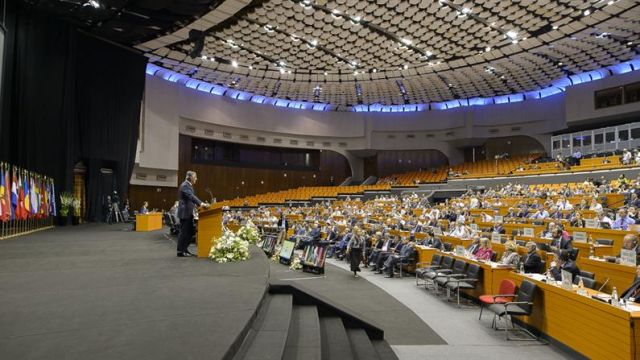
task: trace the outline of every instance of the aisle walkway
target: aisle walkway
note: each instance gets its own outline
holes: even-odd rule
[[[459,309],[455,303],[449,303],[445,300],[427,292],[423,287],[416,287],[414,277],[398,278],[387,278],[364,268],[359,280],[371,283],[388,293],[411,310],[447,343],[439,345],[408,345],[391,343],[393,349],[401,360],[446,359],[456,359],[493,360],[497,359],[540,360],[563,359],[568,358],[567,354],[552,346],[542,344],[538,342],[507,342],[504,337],[504,333],[494,331],[491,327],[492,316],[489,312],[483,317],[482,321],[478,321],[479,308],[476,306]],[[348,263],[333,259],[327,259],[328,266],[333,266],[349,271]]]

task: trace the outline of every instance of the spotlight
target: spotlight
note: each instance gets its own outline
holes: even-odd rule
[[[85,7],[89,7],[88,6],[95,8],[93,9],[97,9],[101,7],[101,4],[96,0],[90,0],[86,2],[81,6]]]
[[[238,67],[238,64],[234,59],[231,63],[232,67],[238,68],[236,67]]]
[[[589,16],[591,13],[592,12],[588,9],[584,11],[584,16]]]

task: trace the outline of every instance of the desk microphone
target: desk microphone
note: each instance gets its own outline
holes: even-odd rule
[[[608,282],[610,279],[611,278],[607,278],[600,288],[596,291],[600,292],[601,292],[601,291]]]

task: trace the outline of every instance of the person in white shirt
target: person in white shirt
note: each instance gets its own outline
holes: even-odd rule
[[[557,206],[559,210],[573,210],[573,205],[570,204],[568,200],[567,201],[565,197],[560,197],[556,205]]]
[[[474,196],[475,197],[471,197],[469,204],[469,208],[471,209],[475,209],[479,207],[479,202],[478,198]]]
[[[640,165],[640,151],[636,150],[634,152],[634,161],[636,165]]]
[[[491,222],[493,221],[493,217],[490,215],[486,213],[481,213],[481,218],[482,222]]]
[[[621,161],[623,165],[627,165],[631,164],[631,160],[633,159],[633,156],[631,152],[627,149],[623,149],[623,153]]]
[[[449,235],[455,237],[457,237],[463,239],[467,239],[470,237],[470,233],[469,229],[465,226],[463,222],[457,221],[455,226],[453,230],[451,231]]]
[[[589,208],[589,210],[599,212],[601,212],[603,209],[602,205],[599,203],[598,202],[596,198],[592,198],[591,201]]]
[[[600,223],[608,223],[609,225],[609,227],[611,227],[614,221],[603,211],[599,211],[598,213],[597,211],[597,216]]]

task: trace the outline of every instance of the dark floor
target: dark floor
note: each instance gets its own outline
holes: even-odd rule
[[[326,264],[325,268],[326,276],[322,276],[289,270],[286,266],[272,262],[271,269],[271,279],[274,280],[295,282],[297,286],[309,289],[324,296],[337,303],[344,306],[362,318],[384,330],[385,338],[390,345],[441,345],[446,343],[438,334],[427,325],[411,310],[379,287],[363,278],[354,278],[353,274],[330,264]],[[369,272],[369,270],[363,268],[363,271]]]
[[[268,274],[267,259],[263,256],[253,256],[250,263],[215,264],[205,260],[175,257],[175,244],[160,231],[148,233],[125,232],[122,225],[83,225],[79,227],[54,229],[23,237],[0,241],[0,359],[219,359],[251,317],[264,293]]]

